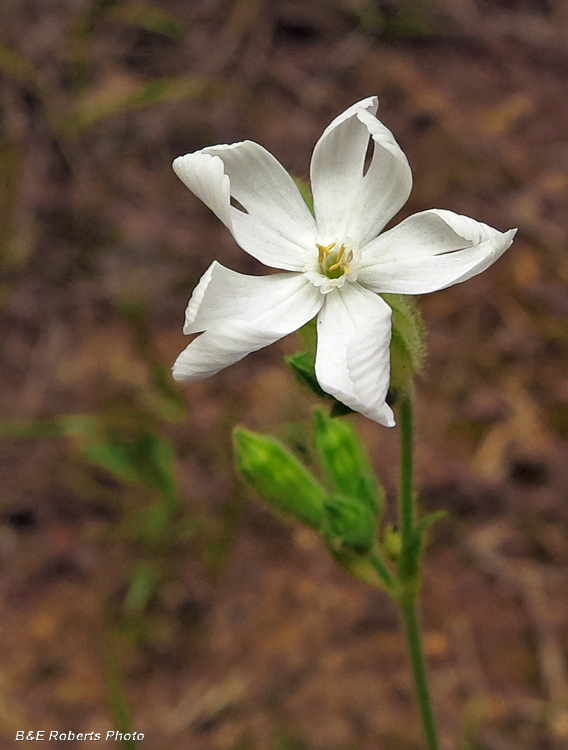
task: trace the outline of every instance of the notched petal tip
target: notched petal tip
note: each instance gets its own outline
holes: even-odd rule
[[[193,324],[197,317],[199,310],[211,281],[216,268],[221,265],[217,261],[213,261],[209,267],[202,276],[199,281],[192,294],[185,312],[185,320],[182,332],[186,335],[197,332],[192,328]]]

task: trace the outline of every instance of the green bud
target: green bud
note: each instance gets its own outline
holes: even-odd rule
[[[411,297],[397,294],[382,294],[383,298],[392,309],[392,335],[390,351],[391,361],[391,386],[394,390],[407,388],[412,383],[414,376],[420,372],[426,351],[425,342],[425,329],[420,312]]]
[[[366,506],[351,498],[336,494],[329,494],[325,500],[326,522],[323,532],[327,543],[333,553],[349,549],[359,554],[364,554],[370,551],[375,542],[377,529],[377,522],[375,514]]]
[[[254,488],[261,498],[276,510],[293,516],[300,521],[317,530],[321,530],[324,520],[324,505],[325,491],[316,479],[288,449],[275,439],[249,431],[242,427],[236,427],[233,432],[233,442],[237,467],[240,473]]]
[[[386,553],[392,560],[397,561],[399,558],[402,551],[402,537],[398,529],[390,525],[385,528],[383,536],[383,546]]]
[[[327,418],[322,409],[314,409],[314,420],[313,438],[316,451],[326,475],[340,494],[350,497],[361,502],[377,516],[381,514],[384,504],[383,492],[370,466],[365,449],[355,429],[347,421]]]

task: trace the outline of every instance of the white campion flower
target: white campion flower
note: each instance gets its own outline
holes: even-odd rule
[[[315,218],[310,212],[291,176],[267,150],[252,141],[210,147],[176,158],[172,165],[177,175],[226,225],[241,248],[263,263],[286,272],[259,277],[240,274],[214,261],[199,281],[186,310],[184,334],[200,333],[178,357],[172,371],[177,381],[193,381],[210,375],[296,330],[317,315],[316,377],[322,389],[354,410],[388,427],[395,424],[392,410],[386,402],[390,371],[391,308],[379,295],[387,292],[414,295],[436,291],[466,280],[488,268],[511,245],[516,229],[501,233],[487,225],[446,210],[433,209],[414,214],[383,234],[379,233],[406,202],[411,191],[412,177],[408,161],[389,130],[376,119],[378,99],[372,96],[348,108],[327,127],[314,148],[310,172]],[[365,164],[370,138],[374,150],[367,170]]]

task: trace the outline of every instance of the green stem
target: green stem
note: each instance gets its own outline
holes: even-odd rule
[[[420,627],[417,612],[417,603],[420,575],[420,545],[416,543],[415,516],[415,503],[413,483],[413,462],[414,456],[413,433],[413,405],[412,394],[410,390],[401,397],[399,418],[400,430],[400,486],[399,499],[400,529],[402,545],[398,570],[398,576],[400,587],[398,600],[402,613],[416,693],[428,750],[439,750],[434,717],[429,694],[426,666],[422,647]]]
[[[420,626],[417,613],[416,599],[405,602],[401,602],[401,606],[414,682],[416,695],[419,708],[425,737],[428,750],[439,750],[435,722],[429,694],[426,665],[422,648]]]
[[[410,546],[413,534],[414,522],[413,460],[413,405],[411,393],[405,393],[402,397],[400,405],[400,493],[399,497],[400,517],[400,529],[402,540],[403,556]]]

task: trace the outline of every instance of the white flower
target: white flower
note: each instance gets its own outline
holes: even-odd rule
[[[502,233],[482,223],[446,210],[429,210],[413,215],[388,232],[378,234],[409,198],[412,180],[408,161],[389,130],[376,119],[377,97],[368,98],[350,107],[326,128],[312,153],[311,174],[315,219],[310,212],[291,177],[273,156],[253,141],[214,146],[177,158],[172,165],[177,175],[226,225],[241,248],[260,261],[286,272],[261,277],[239,274],[214,261],[202,277],[187,306],[184,334],[202,333],[180,354],[173,367],[173,378],[190,382],[210,375],[294,331],[317,315],[316,376],[322,389],[351,408],[384,425],[394,426],[393,412],[386,402],[390,370],[391,309],[379,295],[383,293],[422,294],[460,283],[488,268],[511,245],[516,229]],[[365,164],[370,138],[374,150],[367,170]]]

